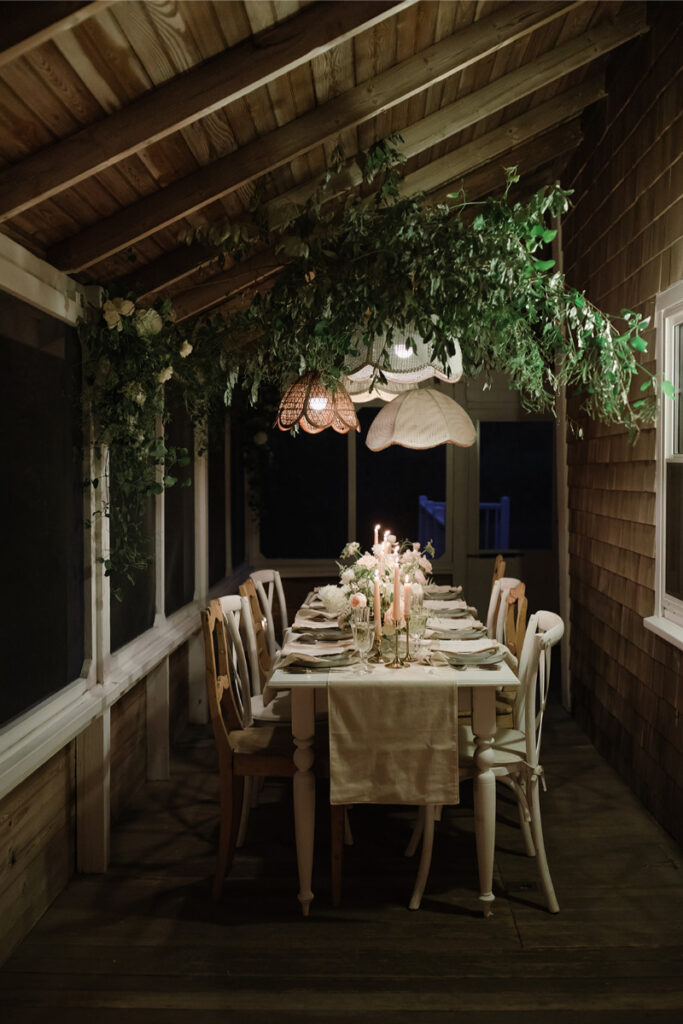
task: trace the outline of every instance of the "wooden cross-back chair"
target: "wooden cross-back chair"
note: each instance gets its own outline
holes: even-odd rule
[[[513,655],[519,659],[524,641],[526,631],[528,602],[525,593],[525,585],[522,581],[507,591],[504,621],[504,642]]]
[[[244,803],[245,781],[251,778],[294,776],[294,746],[290,724],[254,723],[247,681],[249,669],[235,615],[225,615],[220,598],[213,601],[201,614],[205,653],[206,684],[210,714],[218,755],[220,815],[219,846],[213,893],[215,900],[220,897],[225,876],[233,861]],[[333,894],[342,881],[335,875],[341,862],[341,838],[343,834],[343,808],[332,808],[332,840]],[[320,737],[320,750],[316,744],[315,768],[318,775],[329,775],[329,758],[326,734]]]
[[[506,563],[502,555],[503,554],[498,554],[495,559],[492,581],[492,587],[496,580],[505,576],[506,567]]]
[[[248,601],[255,640],[258,668],[259,693],[263,691],[272,671],[273,658],[269,650],[267,630],[267,620],[261,607],[254,582],[251,577],[239,586],[239,594]]]
[[[502,642],[504,641],[504,630],[507,595],[511,589],[519,586],[521,582],[518,578],[502,576],[495,580],[492,587],[486,621],[486,627],[488,636]]]

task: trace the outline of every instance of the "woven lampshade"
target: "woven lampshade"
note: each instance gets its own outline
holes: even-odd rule
[[[462,377],[462,356],[459,344],[454,338],[455,353],[447,360],[445,367],[432,357],[430,346],[412,329],[393,329],[391,346],[385,354],[386,336],[376,336],[370,344],[359,344],[360,353],[356,356],[348,356],[345,362],[345,370],[348,380],[354,385],[365,384],[367,391],[376,369],[379,364],[387,384],[380,387],[395,393],[433,378],[454,382]]]
[[[369,429],[366,444],[373,451],[381,451],[392,445],[421,450],[431,448],[445,443],[466,447],[472,446],[476,439],[476,430],[469,416],[459,404],[442,392],[426,388],[406,391],[379,411]]]
[[[330,426],[338,433],[347,433],[351,428],[360,431],[360,425],[352,401],[343,386],[339,385],[334,393],[323,386],[318,372],[310,371],[299,378],[287,389],[280,404],[276,424],[282,431],[287,431],[297,424],[307,433],[318,433]]]

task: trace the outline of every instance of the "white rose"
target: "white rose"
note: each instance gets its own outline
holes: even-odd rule
[[[185,340],[182,345],[179,353],[182,358],[186,358],[193,350],[192,344]]]
[[[173,366],[168,366],[157,375],[157,379],[160,384],[163,384],[170,380],[173,375]]]
[[[341,576],[341,582],[345,584],[351,582],[354,578],[354,574],[353,569],[347,568],[342,571]]]
[[[110,330],[116,328],[120,331],[122,327],[121,318],[119,313],[112,302],[108,300],[103,304],[103,317],[107,325]]]
[[[149,337],[157,334],[162,330],[163,324],[161,316],[154,309],[145,309],[136,311],[134,320],[136,331],[139,337]]]

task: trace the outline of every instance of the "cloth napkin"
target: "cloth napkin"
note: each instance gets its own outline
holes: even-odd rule
[[[431,584],[424,587],[424,593],[426,597],[436,597],[446,595],[451,595],[455,597],[462,593],[462,586],[456,586]]]
[[[354,643],[353,639],[345,640],[323,641],[309,642],[305,640],[297,640],[293,638],[287,641],[281,650],[283,655],[307,653],[318,656],[326,654],[338,654],[353,649]]]
[[[343,629],[331,624],[328,628],[314,630],[307,627],[292,627],[292,633],[291,640],[299,642],[306,640],[312,642],[318,643],[333,640],[341,640],[351,637],[351,630],[346,628]]]
[[[275,665],[276,669],[299,668],[306,668],[323,672],[333,668],[346,667],[356,664],[360,659],[358,653],[352,649],[336,653],[312,654],[304,652],[297,652],[279,656]],[[267,704],[277,692],[271,687],[267,686],[264,695],[264,703]]]
[[[330,624],[336,624],[338,619],[338,614],[328,612],[321,608],[317,609],[301,607],[297,612],[294,621],[294,625],[306,624],[307,626],[311,626],[315,623]]]
[[[441,641],[439,645],[439,649],[448,653],[469,654],[474,654],[497,649],[499,645],[496,640],[487,637],[479,639],[449,639]]]
[[[471,616],[466,615],[455,619],[450,617],[446,618],[442,618],[438,616],[428,616],[427,628],[434,630],[441,630],[450,632],[482,627],[483,623],[479,620]]]
[[[431,610],[446,609],[450,610],[457,609],[467,610],[467,602],[462,599],[456,599],[446,600],[442,599],[424,599],[424,605],[425,609]]]
[[[459,803],[457,685],[451,679],[432,679],[422,670],[420,678],[390,681],[385,678],[354,680],[329,678],[328,683],[330,766],[330,800],[332,804],[376,803],[381,804],[455,804]]]

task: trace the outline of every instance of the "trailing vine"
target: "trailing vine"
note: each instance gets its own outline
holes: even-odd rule
[[[231,405],[247,419],[263,388],[277,394],[299,373],[318,369],[333,388],[343,375],[348,356],[357,357],[379,336],[384,342],[374,373],[382,382],[395,330],[424,339],[443,366],[460,344],[465,378],[487,377],[503,369],[527,410],[550,410],[562,386],[579,395],[581,407],[591,418],[624,424],[632,435],[655,414],[658,388],[669,395],[672,385],[658,380],[639,364],[649,320],[628,309],[611,318],[568,284],[546,252],[555,235],[551,220],[568,210],[570,193],[558,186],[541,190],[524,203],[510,201],[510,187],[517,179],[512,169],[503,196],[474,204],[458,193],[451,204],[431,204],[420,196],[403,196],[395,138],[376,145],[363,159],[361,190],[348,189],[349,172],[339,151],[319,186],[305,203],[278,210],[274,221],[266,204],[255,202],[248,219],[197,230],[188,239],[212,243],[222,255],[238,261],[258,247],[273,246],[284,267],[270,291],[256,296],[246,312],[204,315],[189,323],[176,324],[169,300],[146,307],[108,287],[100,319],[80,324],[85,357],[84,398],[93,420],[95,449],[106,446],[121,497],[99,511],[112,519],[112,546],[105,568],[129,574],[148,561],[141,532],[141,509],[150,496],[179,483],[177,469],[189,461],[190,452],[168,448],[160,428],[168,418],[162,387],[171,377],[179,387],[189,416],[198,427],[216,410]],[[266,449],[249,455],[256,469],[268,463]]]

